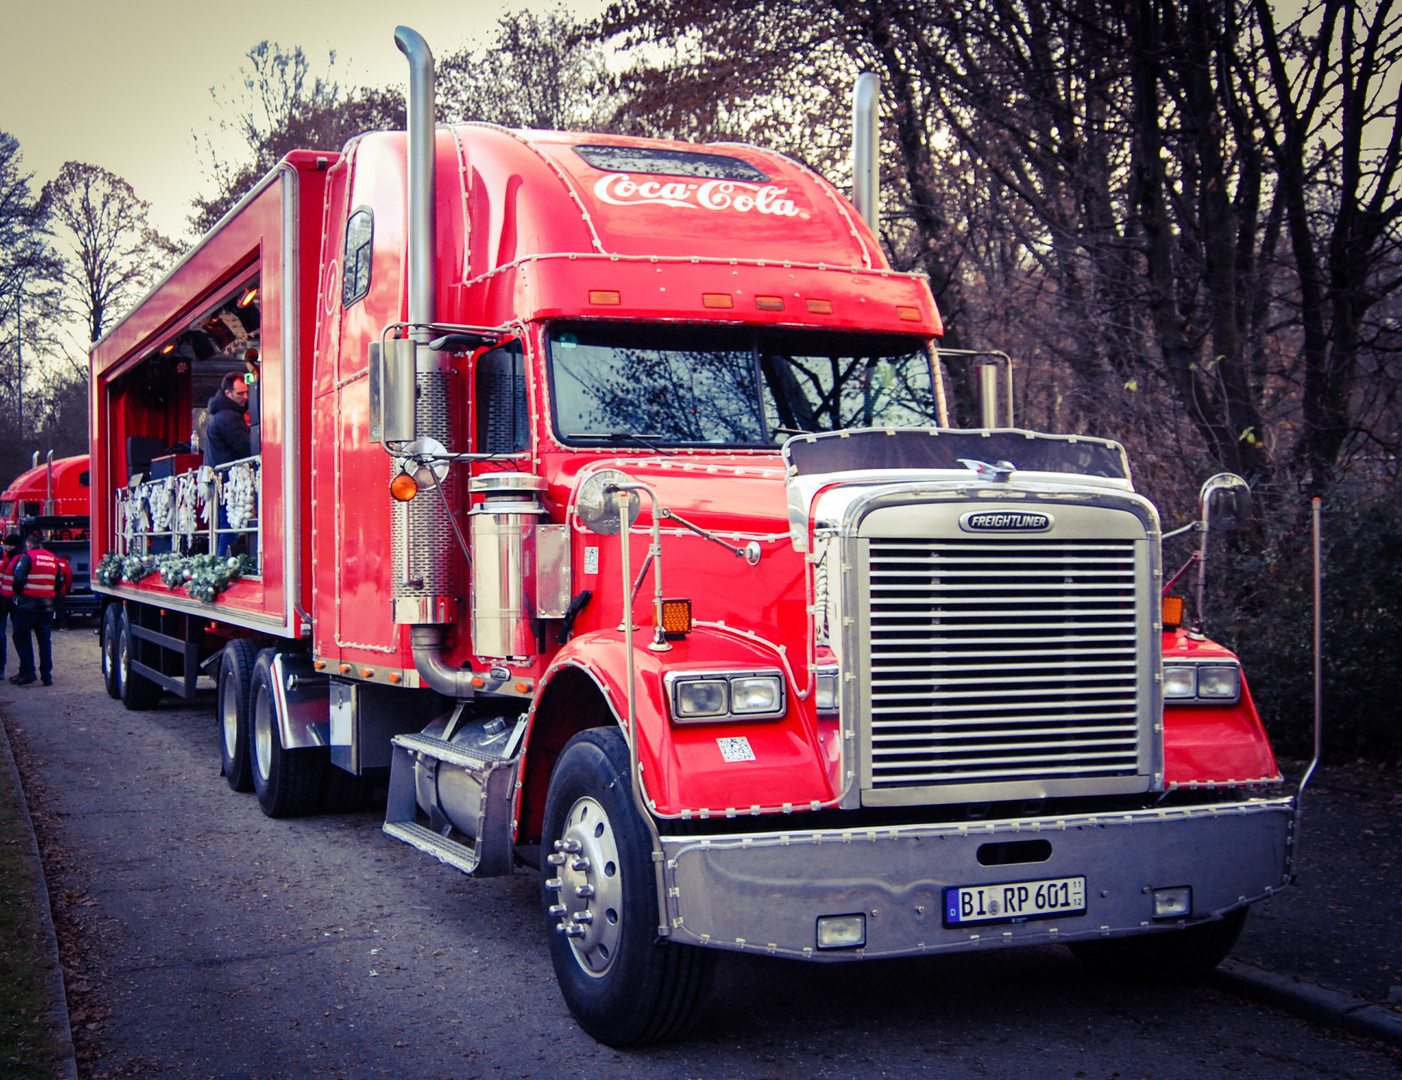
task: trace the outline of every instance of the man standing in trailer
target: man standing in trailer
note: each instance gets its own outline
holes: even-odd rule
[[[55,602],[59,589],[60,571],[58,558],[43,548],[43,537],[36,530],[26,538],[26,552],[15,560],[13,566],[14,607],[13,617],[14,627],[13,638],[19,663],[19,673],[9,681],[18,686],[33,684],[36,680],[34,640],[38,642],[39,662],[37,675],[44,686],[52,686],[51,627]]]
[[[251,442],[247,415],[249,396],[248,385],[240,372],[229,372],[224,377],[220,389],[209,401],[205,432],[204,465],[219,466],[248,457],[251,452]],[[221,499],[218,510],[219,533],[216,551],[221,556],[228,555],[239,536],[226,531],[229,527],[227,512]]]

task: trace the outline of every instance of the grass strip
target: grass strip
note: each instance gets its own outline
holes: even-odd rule
[[[31,864],[29,828],[20,810],[20,793],[16,788],[7,740],[0,731],[0,1080],[51,1080],[59,1043],[46,998],[49,963],[44,919],[37,909],[35,872]]]

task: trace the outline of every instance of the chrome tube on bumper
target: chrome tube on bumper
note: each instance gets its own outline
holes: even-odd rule
[[[668,922],[675,942],[809,959],[836,961],[1067,941],[1179,928],[1271,895],[1289,882],[1295,815],[1293,799],[1277,798],[1197,806],[1009,820],[714,836],[662,837]],[[1081,915],[946,927],[942,919],[945,888],[990,885],[1075,876],[1085,877],[1086,911]],[[858,914],[865,916],[865,946],[851,949],[817,949],[817,919]],[[988,866],[979,861],[979,849],[1030,840],[1050,842],[1051,852],[1041,861]],[[1191,886],[1191,917],[1154,920],[1153,889]]]

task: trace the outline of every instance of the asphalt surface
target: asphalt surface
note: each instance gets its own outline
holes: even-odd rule
[[[220,779],[211,692],[191,707],[169,698],[149,713],[128,713],[102,691],[93,634],[57,634],[54,688],[0,686],[0,706],[21,771],[49,877],[81,1077],[203,1077],[242,1080],[327,1076],[751,1078],[917,1076],[946,1077],[1396,1077],[1402,1074],[1402,1050],[1343,1031],[1345,1011],[1399,1015],[1380,1003],[1402,979],[1402,952],[1390,902],[1402,878],[1393,858],[1402,811],[1382,801],[1319,791],[1310,806],[1299,886],[1257,908],[1237,953],[1236,969],[1322,983],[1354,1007],[1321,1012],[1315,1024],[1235,993],[1230,974],[1213,986],[1156,990],[1096,980],[1058,947],[831,967],[723,954],[706,1010],[689,1040],[644,1050],[613,1051],[582,1035],[562,1005],[548,961],[534,873],[477,882],[381,834],[378,812],[273,822]]]

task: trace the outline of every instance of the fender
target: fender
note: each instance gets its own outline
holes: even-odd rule
[[[700,627],[666,653],[651,651],[640,634],[635,644],[634,661],[641,773],[648,805],[658,817],[708,817],[808,809],[835,799],[818,741],[812,702],[799,697],[801,690],[786,679],[787,714],[779,719],[678,724],[671,721],[664,676],[669,672],[783,671],[777,657],[762,645]],[[599,692],[593,720],[602,716],[626,729],[627,701],[627,660],[622,631],[604,630],[580,635],[565,645],[543,678],[526,737],[528,759],[535,751],[538,722],[543,731],[572,726],[560,714],[576,704],[584,678]],[[743,740],[748,752],[736,760],[727,760],[720,741]]]
[[[276,697],[274,713],[278,723],[281,745],[287,749],[307,748],[330,745],[329,676],[315,671],[310,654],[278,652],[273,656],[271,690]]]

